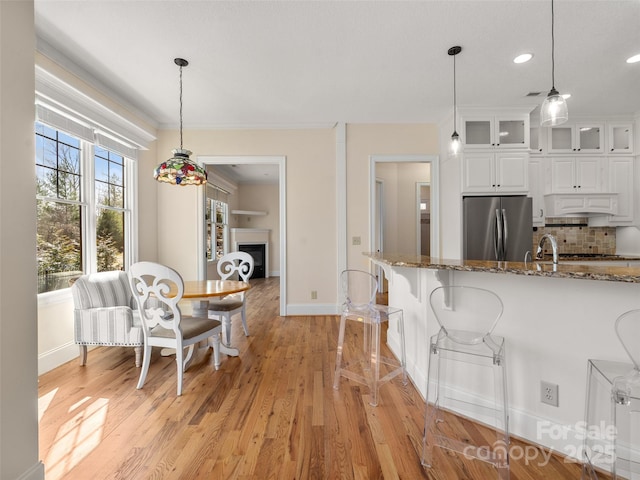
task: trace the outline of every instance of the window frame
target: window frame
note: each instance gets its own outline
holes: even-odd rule
[[[79,205],[81,212],[81,241],[82,269],[85,274],[97,272],[97,209],[106,209],[124,213],[124,257],[123,266],[125,270],[137,260],[138,239],[137,234],[137,161],[96,142],[91,142],[45,121],[39,120],[34,124],[34,139],[37,134],[35,126],[39,123],[77,139],[80,144],[80,201],[72,201],[62,198],[36,195],[36,200]],[[96,146],[122,157],[123,161],[123,168],[124,208],[97,204],[95,182],[95,150]],[[57,303],[70,298],[70,287],[38,293],[39,304]]]

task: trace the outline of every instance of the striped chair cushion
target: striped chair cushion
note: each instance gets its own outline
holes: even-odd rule
[[[72,288],[72,293],[75,306],[76,309],[83,309],[118,306],[130,306],[132,295],[129,285],[126,272],[122,271],[108,271],[85,275],[77,279]]]
[[[142,346],[144,342],[143,334],[138,313],[131,308],[132,295],[126,272],[120,271],[110,271],[81,276],[72,286],[72,294],[74,302],[74,323],[75,343],[82,345],[105,345]]]

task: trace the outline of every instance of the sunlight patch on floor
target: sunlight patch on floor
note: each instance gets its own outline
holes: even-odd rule
[[[38,422],[41,421],[44,414],[49,407],[58,390],[57,388],[46,394],[39,397],[38,402]]]
[[[48,479],[55,479],[62,478],[100,444],[104,427],[107,418],[109,399],[86,397],[70,407],[68,413],[72,415],[60,428],[52,444],[53,446],[44,460]],[[40,398],[40,415],[41,419],[55,395],[56,390]]]

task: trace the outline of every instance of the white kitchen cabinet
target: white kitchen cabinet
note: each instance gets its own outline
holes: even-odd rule
[[[529,195],[532,199],[532,222],[533,226],[544,226],[545,222],[544,208],[544,176],[543,161],[547,161],[537,157],[533,156],[529,158],[528,167],[529,179]]]
[[[597,194],[551,194],[545,195],[545,210],[547,215],[552,217],[569,215],[574,214],[584,214],[588,212],[590,214],[615,215],[617,212],[617,195],[608,193],[599,193]]]
[[[598,193],[603,191],[604,179],[603,165],[605,160],[601,157],[554,157],[550,159],[551,164],[550,175],[551,175],[550,190],[548,193]]]
[[[633,125],[630,123],[609,123],[607,130],[608,133],[607,138],[607,147],[609,153],[616,153],[629,154],[633,153]]]
[[[600,123],[577,123],[575,124],[566,124],[556,127],[551,127],[548,133],[548,149],[549,153],[602,153],[604,150],[604,124]]]
[[[530,132],[529,123],[529,114],[515,114],[485,115],[473,115],[463,116],[462,121],[463,128],[462,137],[463,142],[466,148],[489,148],[496,149],[515,148],[528,149]]]
[[[485,152],[487,153],[465,153],[463,157],[463,182],[462,189],[463,193],[528,193],[528,153],[518,152],[504,153]]]
[[[627,225],[634,221],[634,172],[633,157],[609,157],[609,191],[618,194],[618,209],[617,214],[609,217],[609,225]]]

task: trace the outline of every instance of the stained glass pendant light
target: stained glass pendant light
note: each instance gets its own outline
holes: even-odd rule
[[[568,119],[568,110],[566,100],[555,88],[555,63],[554,52],[555,48],[554,31],[554,2],[551,0],[551,26],[552,52],[552,87],[548,95],[541,106],[540,116],[541,126],[551,127],[565,123]]]
[[[454,109],[453,113],[454,121],[454,131],[451,137],[450,152],[452,155],[456,155],[459,153],[461,146],[461,142],[458,134],[456,128],[456,77],[455,60],[455,56],[461,52],[462,47],[458,46],[454,46],[448,49],[448,55],[453,56],[453,99]]]
[[[173,62],[180,67],[180,148],[172,151],[173,157],[161,163],[154,171],[154,178],[158,181],[182,186],[187,185],[202,185],[206,184],[207,176],[206,171],[189,158],[192,152],[183,148],[183,127],[182,110],[183,106],[182,97],[182,69],[188,65],[188,61],[181,58],[175,58]]]

